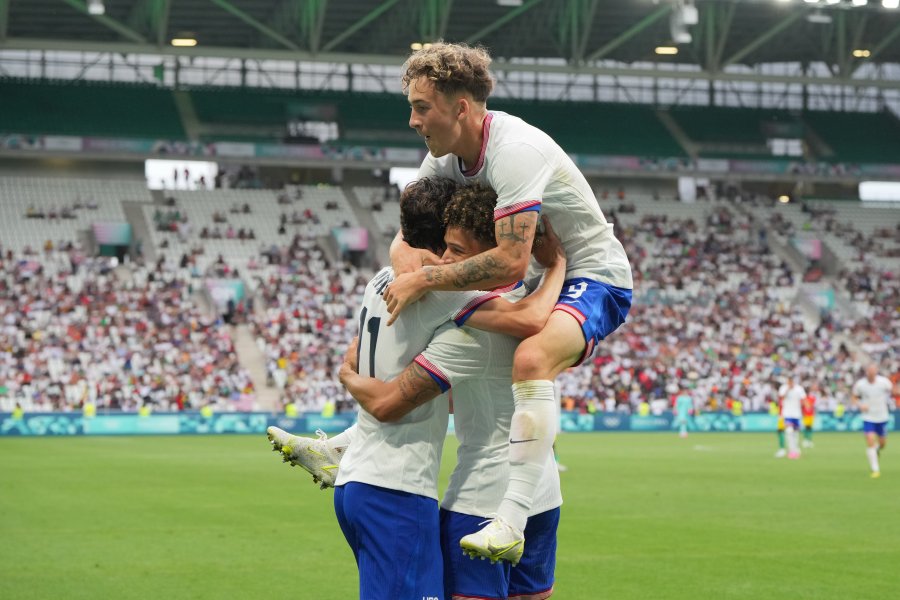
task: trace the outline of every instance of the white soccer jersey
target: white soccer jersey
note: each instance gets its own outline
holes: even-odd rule
[[[878,375],[872,383],[865,377],[858,380],[854,385],[852,389],[853,394],[858,397],[861,403],[866,405],[866,409],[862,414],[864,420],[873,423],[883,423],[889,421],[889,412],[893,387],[891,382],[888,378]]]
[[[782,401],[782,414],[783,418],[800,419],[802,416],[802,401],[807,395],[803,387],[796,384],[789,388],[786,383],[779,388],[778,394]]]
[[[538,207],[543,214],[548,216],[567,254],[567,278],[584,277],[604,282],[617,287],[631,289],[633,285],[631,269],[622,245],[613,233],[613,225],[606,220],[586,179],[568,155],[548,135],[517,117],[498,111],[489,111],[483,126],[484,138],[479,161],[467,171],[463,169],[457,156],[449,154],[439,158],[427,155],[418,172],[419,177],[438,175],[451,178],[461,183],[479,181],[488,185],[498,193],[495,219]]]
[[[358,482],[416,494],[437,499],[437,479],[448,420],[448,399],[442,396],[415,409],[396,423],[382,423],[364,410],[359,411],[356,433],[341,462],[336,485]],[[382,294],[394,277],[393,270],[386,267],[367,284],[360,312],[358,369],[360,374],[387,381],[399,375],[425,347],[440,325],[457,319],[461,321],[480,303],[498,295],[493,292],[430,292],[406,309],[391,327],[386,326],[389,316]]]
[[[509,458],[508,445],[510,424],[514,409],[511,381],[513,357],[520,340],[506,335],[487,332],[467,327],[458,328],[450,325],[442,327],[416,361],[448,386],[452,386],[455,426],[460,445],[457,452],[457,465],[452,474],[442,502],[442,508],[464,514],[486,517],[496,512],[507,488],[509,472]],[[531,513],[535,515],[560,506],[562,502],[558,470],[551,453],[538,486]]]

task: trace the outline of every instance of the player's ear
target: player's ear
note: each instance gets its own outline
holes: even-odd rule
[[[471,106],[469,102],[465,96],[461,96],[456,103],[457,119],[462,120],[466,118],[471,111]]]

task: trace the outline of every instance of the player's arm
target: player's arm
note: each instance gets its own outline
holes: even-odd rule
[[[457,263],[446,265],[428,266],[414,272],[401,275],[390,284],[384,294],[384,299],[391,314],[390,325],[404,308],[417,300],[427,292],[436,290],[457,291],[487,289],[509,284],[524,278],[529,262],[539,214],[533,210],[504,216],[495,222],[496,247]]]
[[[465,324],[478,329],[506,334],[524,339],[540,332],[543,328],[557,302],[566,274],[566,257],[560,242],[548,220],[544,217],[544,233],[536,239],[533,245],[533,253],[537,261],[547,269],[540,287],[534,292],[519,302],[510,302],[501,297],[482,304],[468,319]]]
[[[342,384],[364,409],[381,422],[395,422],[416,408],[438,396],[442,393],[440,386],[422,366],[413,362],[396,378],[386,383],[375,378],[360,376],[353,368],[351,362],[345,361],[340,369],[339,377]]]

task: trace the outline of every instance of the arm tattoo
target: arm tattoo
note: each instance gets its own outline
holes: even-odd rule
[[[470,258],[462,262],[452,265],[452,283],[457,288],[463,289],[473,283],[492,279],[498,276],[505,274],[506,266],[500,261],[489,254],[481,254]]]
[[[429,266],[423,268],[426,277],[426,281],[430,283],[434,282],[439,284],[443,282],[444,278],[444,273],[443,269],[439,266]]]
[[[517,243],[527,243],[531,238],[533,233],[527,222],[521,223],[517,226],[515,221],[518,215],[514,214],[498,222],[499,230],[496,234],[497,241],[504,240],[511,240]],[[521,234],[516,234],[518,230]]]
[[[399,377],[399,385],[401,397],[404,401],[417,407],[440,394],[440,388],[425,369],[416,363],[412,363],[409,368],[404,370]]]

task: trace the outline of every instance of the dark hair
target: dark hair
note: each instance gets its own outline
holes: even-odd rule
[[[461,186],[456,190],[445,210],[443,222],[446,228],[453,227],[461,228],[478,240],[492,247],[496,246],[494,218],[494,211],[497,199],[497,194],[493,189],[478,183]]]
[[[442,253],[445,247],[444,240],[444,209],[458,186],[453,180],[442,177],[425,177],[411,183],[403,190],[400,199],[400,220],[403,239],[412,247],[430,250],[438,254]]]
[[[404,65],[404,74],[402,78],[403,90],[407,92],[412,81],[423,76],[433,82],[436,90],[444,95],[449,96],[462,92],[468,92],[476,102],[485,103],[493,89],[494,81],[489,69],[492,58],[483,47],[471,47],[465,44],[444,43],[439,41],[424,49],[417,51],[411,55]]]

